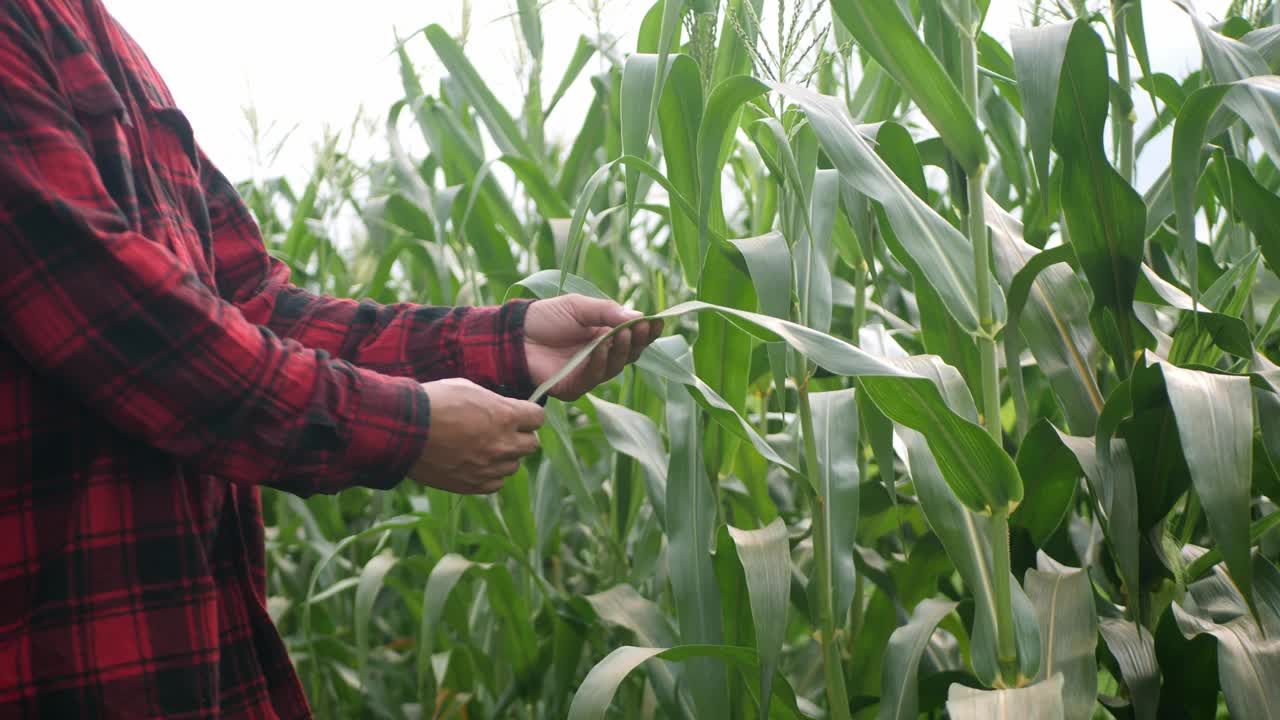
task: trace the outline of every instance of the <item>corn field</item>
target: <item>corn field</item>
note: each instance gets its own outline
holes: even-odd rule
[[[1237,2],[1215,19],[1183,0],[1031,1],[1007,44],[984,31],[986,0],[658,0],[625,48],[603,36],[579,38],[568,67],[543,66],[544,45],[568,40],[542,24],[537,0],[517,0],[510,11],[521,45],[523,98],[498,100],[467,55],[488,52],[433,24],[397,45],[405,97],[386,112],[385,149],[376,163],[355,163],[336,137],[324,146],[305,188],[277,178],[241,185],[273,250],[311,290],[387,303],[484,304],[573,293],[611,298],[666,322],[667,332],[631,370],[574,404],[549,399],[539,453],[494,497],[460,497],[407,484],[389,493],[265,497],[272,610],[321,718],[1026,718],[1280,718],[1280,364],[1280,137],[1280,12],[1269,2]],[[1152,71],[1142,5],[1176,3],[1201,46],[1186,78]],[[546,131],[568,89],[591,88],[577,134],[562,142]],[[1136,186],[1138,164],[1164,170],[1150,187]],[[424,85],[419,62],[445,68],[437,87]],[[336,240],[341,218],[354,219],[354,241]]]

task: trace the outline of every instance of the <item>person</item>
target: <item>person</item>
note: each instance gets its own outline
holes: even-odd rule
[[[264,542],[259,487],[268,486],[305,496],[356,487],[388,489],[405,479],[459,493],[493,493],[535,449],[543,409],[523,399],[589,340],[637,316],[614,303],[573,296],[485,308],[384,305],[316,296],[289,284],[287,267],[267,254],[258,228],[233,187],[204,155],[168,90],[140,48],[97,0],[6,0],[0,11],[0,718],[309,718],[307,702],[280,637],[266,612]],[[600,347],[586,364],[557,384],[552,394],[571,400],[621,371],[662,331],[659,323],[639,322]]]

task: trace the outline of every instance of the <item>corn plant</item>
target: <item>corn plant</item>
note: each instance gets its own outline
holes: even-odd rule
[[[603,31],[580,39],[567,68],[542,62],[548,35],[535,0],[519,0],[512,16],[525,56],[522,99],[504,103],[488,87],[458,39],[436,24],[397,44],[405,97],[388,111],[386,158],[361,168],[332,140],[300,195],[281,179],[243,186],[274,249],[312,289],[388,302],[477,304],[574,292],[624,301],[671,328],[630,371],[577,403],[548,402],[541,452],[493,498],[462,498],[420,488],[266,499],[272,612],[284,632],[319,717],[510,718],[1143,718],[1280,717],[1280,512],[1280,367],[1276,363],[1280,258],[1280,37],[1274,4],[1236,1],[1219,23],[1179,0],[1202,49],[1201,69],[1180,78],[1152,71],[1141,0],[1035,2],[1006,46],[986,32],[984,0],[658,0],[626,49]],[[576,83],[594,91],[576,134],[563,143],[546,129]],[[413,59],[424,54],[447,76],[428,88]],[[1136,186],[1138,166],[1165,169],[1149,188]],[[1171,136],[1170,157],[1155,157],[1153,138]],[[413,155],[407,134],[421,135],[427,152]]]

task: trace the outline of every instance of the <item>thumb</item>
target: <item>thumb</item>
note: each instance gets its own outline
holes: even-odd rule
[[[580,324],[587,327],[615,327],[625,322],[634,320],[643,317],[642,313],[624,308],[611,300],[583,297],[573,297],[569,304],[570,311]]]

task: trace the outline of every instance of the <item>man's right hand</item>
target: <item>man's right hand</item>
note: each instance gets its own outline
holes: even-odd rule
[[[429,397],[431,418],[426,449],[410,470],[410,477],[420,484],[460,494],[490,494],[502,489],[505,478],[518,472],[520,460],[538,450],[538,441],[535,432],[543,423],[544,413],[541,406],[527,401],[508,399],[464,379],[448,379],[423,384]]]

